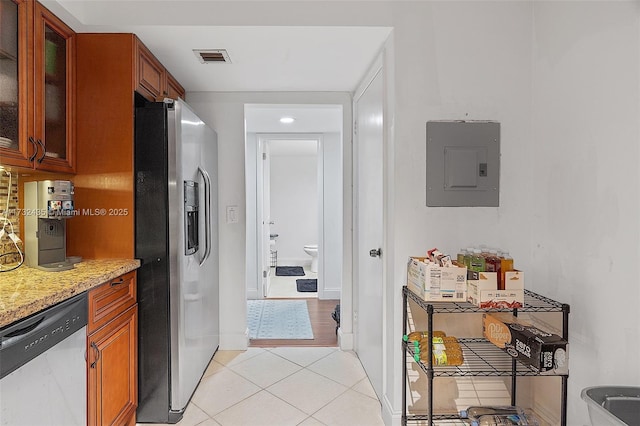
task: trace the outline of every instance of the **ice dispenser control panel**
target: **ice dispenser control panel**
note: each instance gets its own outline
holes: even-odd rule
[[[193,181],[184,181],[184,223],[185,245],[185,255],[190,255],[197,252],[199,245],[199,234],[198,230],[199,218],[198,216],[199,204],[198,183]]]

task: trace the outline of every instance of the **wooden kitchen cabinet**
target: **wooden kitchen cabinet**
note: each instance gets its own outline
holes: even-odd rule
[[[146,98],[151,101],[160,101],[166,98],[178,99],[179,98],[184,98],[184,90],[180,84],[169,73],[141,41],[137,39],[136,48],[136,77],[137,79],[136,90]]]
[[[130,307],[136,304],[137,299],[136,290],[136,272],[132,271],[108,282],[90,291],[88,300],[89,308],[88,325],[87,323],[88,333],[90,334],[102,327]]]
[[[3,124],[0,136],[0,153],[3,165],[8,165],[54,172],[73,173],[75,169],[75,32],[40,3],[29,0],[3,1],[0,10],[3,29],[3,46],[11,46],[0,50],[1,71],[3,80],[9,83],[0,98],[0,118]]]
[[[134,271],[99,286],[89,292],[89,315],[87,327],[87,425],[135,425],[135,416],[137,405],[137,328],[136,275]]]
[[[166,75],[166,83],[167,93],[166,97],[173,99],[183,99],[184,101],[185,95],[185,90],[180,84],[172,75],[167,72]]]
[[[134,205],[135,195],[134,156],[135,106],[146,99],[164,99],[162,85],[167,84],[169,96],[184,97],[184,90],[171,76],[134,34],[126,33],[79,33],[76,40],[77,84],[77,139],[84,142],[77,146],[77,167],[75,179],[75,204],[85,209],[105,209],[119,213],[115,215],[90,216],[81,215],[68,222],[67,249],[69,253],[87,258],[134,258]],[[150,89],[159,84],[162,88],[158,89]]]

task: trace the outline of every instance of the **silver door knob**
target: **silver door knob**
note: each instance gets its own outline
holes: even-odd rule
[[[380,257],[381,255],[381,249],[379,248],[377,249],[371,249],[369,253],[370,257]]]

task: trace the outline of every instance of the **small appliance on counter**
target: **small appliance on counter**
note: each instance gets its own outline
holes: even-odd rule
[[[25,264],[46,271],[62,271],[72,269],[77,262],[68,260],[66,256],[66,219],[74,216],[74,187],[73,182],[66,180],[44,180],[46,181],[26,182],[24,187]]]

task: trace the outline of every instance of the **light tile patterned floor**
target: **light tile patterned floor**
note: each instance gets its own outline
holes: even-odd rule
[[[283,347],[279,348],[250,348],[246,351],[218,351],[206,372],[186,411],[180,426],[281,426],[294,425],[309,426],[319,425],[336,426],[374,426],[383,425],[380,404],[357,356],[352,352],[343,352],[337,348],[319,347]]]

